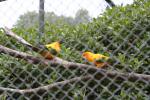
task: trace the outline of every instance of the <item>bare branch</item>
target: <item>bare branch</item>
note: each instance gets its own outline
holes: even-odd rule
[[[31,63],[36,64],[40,64],[40,63],[45,65],[46,66],[50,65],[54,66],[61,65],[66,68],[72,68],[85,69],[89,69],[87,70],[91,69],[94,70],[99,73],[103,75],[105,75],[111,77],[118,77],[116,76],[120,77],[119,76],[123,78],[129,79],[140,80],[150,81],[150,75],[141,74],[131,73],[123,73],[115,71],[108,71],[104,69],[97,68],[94,66],[92,66],[84,64],[77,63],[71,62],[69,62],[60,58],[56,57],[55,56],[53,60],[49,60],[43,59],[39,57],[35,57],[31,55],[21,52],[16,51],[0,45],[0,53],[4,53],[14,57],[23,59]]]
[[[55,87],[57,87],[61,85],[65,85],[71,83],[80,81],[89,79],[94,78],[90,75],[85,76],[81,77],[76,77],[71,79],[59,82],[54,83],[49,85],[43,86],[37,87],[39,88],[27,89],[14,89],[10,88],[0,87],[0,91],[15,92],[23,94],[28,93],[35,93],[39,91],[49,90]],[[136,76],[133,74],[125,74],[124,73],[120,74],[121,75],[123,75],[119,77],[125,76],[124,77],[128,78],[126,79],[130,78],[134,78],[134,75],[135,77],[142,78],[144,76],[145,78],[145,75],[140,75],[140,74]],[[110,72],[106,73],[109,77],[109,74],[111,76],[116,74],[117,73],[113,73],[112,75],[112,72],[108,73]],[[150,77],[150,76],[146,75],[149,77]],[[119,74],[117,74],[118,76]]]
[[[5,26],[4,30],[6,34],[7,35],[13,37],[17,40],[19,41],[17,42],[23,43],[21,44],[32,46],[32,45],[19,36],[14,33],[9,29],[6,27]]]
[[[35,57],[31,55],[27,54],[23,52],[21,52],[14,50],[8,48],[1,45],[0,46],[0,53],[8,54],[9,55],[16,58],[20,58],[25,60],[30,63],[37,64],[42,64],[47,65],[49,64],[45,61],[46,60],[38,57]]]
[[[66,68],[75,68],[79,66],[81,67],[79,68],[85,68],[89,67],[93,68],[93,66],[91,66],[83,64],[71,62],[69,62],[60,58],[56,57],[55,57],[51,60],[44,59],[40,57],[35,57],[26,53],[19,51],[13,50],[9,48],[5,47],[1,45],[0,46],[0,53],[8,54],[9,55],[13,57],[23,59],[30,63],[35,64],[42,64],[47,65],[49,64],[53,66],[62,65]]]
[[[6,27],[4,28],[3,29],[6,35],[12,37],[18,41],[20,43],[31,49],[36,52],[41,52],[42,50],[38,48],[33,46],[28,42],[21,37],[16,34],[9,29],[9,28]]]
[[[26,93],[35,93],[39,91],[45,90],[49,90],[60,85],[64,85],[70,83],[79,81],[84,80],[86,80],[92,78],[92,76],[88,75],[89,76],[77,77],[67,80],[63,81],[54,83],[49,85],[43,86],[37,88],[29,89],[16,89],[8,88],[0,87],[0,90],[3,91],[15,92],[23,94]]]
[[[21,37],[16,34],[9,29],[10,28],[5,27],[4,29],[3,27],[4,33],[8,36],[10,36],[17,40],[17,41],[25,46],[30,49],[31,49],[36,52],[43,56],[46,60],[47,59],[51,60],[53,57],[53,55],[47,50],[40,48],[36,47],[32,45]]]

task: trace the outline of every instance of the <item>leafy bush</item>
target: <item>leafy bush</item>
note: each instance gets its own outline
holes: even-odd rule
[[[150,46],[149,48],[150,40],[150,14],[149,10],[150,6],[150,2],[143,0],[137,0],[134,4],[125,6],[121,6],[115,7],[111,9],[107,9],[100,17],[93,19],[93,21],[87,24],[70,25],[70,24],[59,21],[56,23],[50,23],[46,22],[45,27],[45,34],[39,39],[38,33],[37,26],[26,29],[21,29],[23,28],[17,27],[13,28],[13,31],[24,38],[31,43],[35,45],[40,44],[38,43],[46,44],[50,42],[59,40],[64,39],[64,43],[62,45],[62,51],[59,56],[64,59],[75,62],[85,63],[81,55],[81,51],[91,51],[95,53],[101,53],[109,56],[115,60],[111,63],[112,67],[107,68],[109,69],[113,69],[125,72],[135,72],[139,73],[150,74],[150,70],[149,65],[150,61],[149,59],[149,55]],[[80,75],[83,73],[88,73],[85,71],[74,71],[70,72],[70,70],[64,69],[59,66],[57,69],[52,68],[40,69],[39,66],[36,66],[6,55],[1,55],[1,60],[6,63],[0,63],[1,73],[2,73],[0,77],[1,81],[5,80],[4,79],[4,75],[9,75],[9,79],[12,81],[14,86],[22,88],[27,88],[26,84],[19,85],[17,84],[23,83],[19,79],[15,81],[17,77],[12,74],[14,73],[23,79],[27,75],[26,83],[33,85],[30,87],[37,87],[41,84],[48,84],[54,82],[72,77],[75,75]],[[96,94],[101,94],[100,97],[106,99],[116,94],[116,98],[129,99],[133,96],[137,99],[142,99],[146,98],[150,94],[148,90],[149,86],[144,81],[141,86],[140,81],[136,82],[136,86],[141,89],[142,93],[137,93],[138,89],[130,87],[130,83],[124,83],[124,80],[120,79],[118,81],[114,81],[106,78],[99,83],[92,80],[87,83],[95,90]],[[0,33],[0,39],[1,44],[5,45],[11,48],[31,53],[31,51],[29,51],[20,44],[15,42],[14,40],[7,37]],[[81,83],[69,91],[68,95],[73,97],[73,95],[76,100],[78,93],[80,99],[91,91],[87,88],[82,88],[82,94],[77,91],[78,87],[81,88],[83,84]],[[59,93],[52,91],[53,95],[57,95],[59,100],[63,94],[64,95],[63,91],[60,92]],[[6,82],[2,82],[5,86],[10,84],[7,79]],[[121,88],[113,84],[121,85]],[[128,91],[128,93],[132,95],[126,95],[127,93],[124,91]],[[89,98],[92,98],[94,94],[89,96]],[[67,87],[63,90],[67,92]],[[51,98],[51,94],[46,94]],[[38,82],[35,81],[37,77]],[[15,70],[9,70],[13,68]],[[27,70],[30,73],[26,73]],[[94,88],[95,85],[98,88]],[[5,43],[7,39],[7,44]],[[33,75],[33,77],[30,76]]]

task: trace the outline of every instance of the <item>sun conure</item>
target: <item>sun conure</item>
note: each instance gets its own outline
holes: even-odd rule
[[[38,52],[46,59],[52,60],[54,57],[54,55],[58,54],[61,50],[61,46],[60,46],[62,42],[63,44],[63,40],[60,41],[54,42],[53,42],[49,44],[45,45],[37,45],[37,48],[39,48]],[[37,50],[36,49],[36,51],[37,51]]]
[[[56,41],[58,42],[54,42],[46,45],[44,46],[54,55],[58,54],[61,50],[61,46],[60,43],[61,45],[60,41]]]
[[[106,61],[110,58],[101,54],[95,54],[91,52],[87,51],[88,52],[84,52],[82,55],[84,59],[85,58],[88,62],[93,63],[96,67],[100,68],[104,67],[107,63]]]

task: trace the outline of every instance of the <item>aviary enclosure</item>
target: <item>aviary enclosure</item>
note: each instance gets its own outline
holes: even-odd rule
[[[37,0],[37,11],[29,11],[20,16],[16,22],[11,28],[6,25],[0,28],[0,99],[3,100],[74,100],[150,100],[150,0],[135,0],[133,3],[125,5],[119,5],[113,0],[98,0],[104,2],[105,6],[105,10],[96,17],[91,17],[87,9],[79,9],[73,17],[62,15],[58,15],[54,12],[45,11],[46,7],[50,6],[50,9],[57,1],[55,1],[51,4],[47,4],[48,0]],[[0,3],[1,15],[6,16],[12,9],[8,7],[7,11],[2,11],[3,6],[10,2],[10,0],[1,0]],[[12,19],[16,12],[22,9],[20,3],[20,9],[17,9],[11,17]],[[75,4],[73,0],[69,0],[70,4],[74,3]],[[85,0],[78,2],[79,6]],[[88,4],[94,5],[94,1]],[[64,3],[60,0],[60,5]],[[57,9],[61,9],[59,5],[58,5]],[[0,23],[4,19],[1,17]],[[64,9],[69,11],[69,6],[68,9]]]

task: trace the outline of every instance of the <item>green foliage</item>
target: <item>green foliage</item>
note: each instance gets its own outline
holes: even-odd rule
[[[7,95],[5,94],[1,94],[0,97],[1,100],[7,100]]]
[[[85,91],[84,90],[80,88],[76,88],[73,92],[74,96],[73,95],[74,100],[83,100],[86,96]]]
[[[76,17],[74,20],[70,17],[58,16],[53,13],[47,13],[46,16],[45,30],[45,34],[39,39],[38,32],[38,26],[36,21],[37,13],[33,12],[23,15],[17,23],[13,30],[15,32],[26,40],[35,45],[41,44],[45,44],[63,39],[62,50],[58,56],[66,60],[74,62],[85,63],[81,55],[81,52],[88,51],[110,55],[112,61],[110,64],[114,67],[112,68],[120,71],[141,73],[150,74],[150,70],[149,65],[150,62],[149,57],[149,52],[150,48],[148,44],[150,44],[150,14],[149,10],[150,6],[150,2],[143,0],[137,0],[134,4],[125,6],[121,6],[115,7],[111,9],[107,9],[100,17],[92,19],[92,22],[86,23],[81,23],[80,19],[82,19],[80,16],[82,16],[81,12],[83,12],[86,17],[84,15],[83,19],[88,18],[88,13],[84,10],[77,13]],[[26,84],[32,84],[32,87],[37,87],[43,84],[48,84],[53,83],[57,81],[61,81],[72,77],[88,73],[87,71],[81,71],[77,70],[75,71],[62,68],[59,66],[56,68],[51,68],[51,65],[47,68],[43,69],[41,65],[37,65],[27,64],[27,62],[11,57],[7,55],[0,55],[0,62],[2,62],[0,65],[0,81],[4,86],[8,86],[11,83],[8,80],[4,81],[4,76],[8,76],[14,86],[21,88],[25,88],[29,87]],[[144,92],[137,93],[137,89],[130,89],[130,83],[121,86],[126,88],[125,90],[121,90],[113,84],[121,85],[126,80],[119,79],[120,82],[108,79],[103,79],[99,84],[92,79],[92,87],[97,94],[100,94],[103,99],[108,99],[113,95],[120,99],[126,100],[131,99],[134,97],[139,100],[144,100],[150,92],[146,91],[150,88],[146,87],[146,83],[145,83],[138,87]],[[63,88],[64,91],[57,92],[58,89],[54,89],[48,96],[50,99],[52,94],[58,96],[58,99],[67,94],[62,93],[66,92],[75,99],[79,100],[84,98],[84,96],[91,92],[89,90],[84,88],[83,90],[79,89],[78,91],[78,86],[75,85],[73,89],[68,93],[67,91],[71,86],[69,85]],[[34,53],[15,41],[15,40],[2,34],[2,31],[0,31],[0,42],[1,44],[16,50],[23,51],[30,53]],[[22,79],[26,78],[26,83],[22,85],[17,85],[23,82],[16,78],[15,74]],[[75,19],[78,19],[78,24],[73,24]],[[79,87],[82,89],[83,83],[79,83]],[[136,81],[137,86],[142,83]],[[26,19],[29,20],[27,24],[25,23]],[[130,92],[129,96],[126,91]],[[25,24],[30,27],[24,26]],[[94,86],[98,87],[94,89]],[[27,18],[24,16],[29,16]],[[31,19],[36,18],[33,20]],[[108,89],[104,88],[107,87]],[[28,71],[28,73],[25,72]]]
[[[132,91],[129,96],[129,93],[127,93],[123,90],[122,90],[119,97],[117,98],[119,99],[126,100],[130,100],[134,98],[134,99],[139,100],[146,100],[146,98],[142,93],[138,93],[136,94],[133,92]]]

